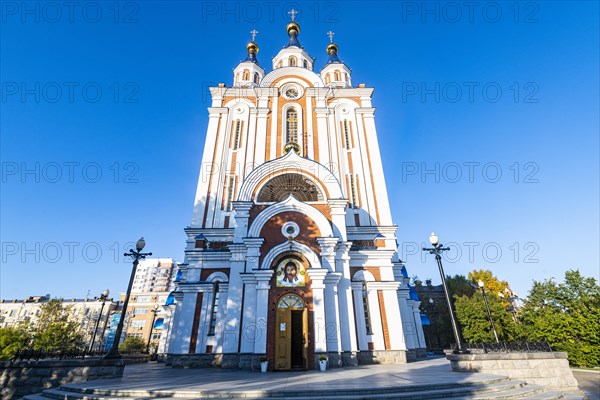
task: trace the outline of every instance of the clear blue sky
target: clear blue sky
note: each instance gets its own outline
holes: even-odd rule
[[[109,287],[114,293],[125,290],[131,266],[117,256],[142,234],[146,238],[148,252],[183,261],[184,227],[189,224],[207,125],[208,87],[219,82],[232,83],[232,70],[244,57],[250,29],[258,29],[259,62],[270,71],[270,60],[286,42],[286,11],[300,8],[301,42],[321,69],[325,62],[326,32],[333,29],[341,58],[353,71],[353,82],[375,87],[376,121],[394,222],[399,226],[398,241],[410,274],[440,282],[434,260],[416,250],[434,229],[443,241],[456,243],[445,265],[447,274],[466,273],[475,268],[492,269],[500,279],[506,279],[519,294],[525,294],[533,279],[562,278],[566,269],[577,267],[587,276],[599,275],[599,9],[596,1],[481,2],[474,10],[459,2],[405,2],[312,2],[308,3],[155,1],[83,2],[73,10],[57,2],[17,2],[2,2],[1,47],[1,155],[2,159],[1,228],[2,253],[0,298],[17,298],[48,293],[64,297],[84,297],[89,289],[94,296]]]

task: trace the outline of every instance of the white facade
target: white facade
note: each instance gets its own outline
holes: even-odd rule
[[[337,57],[337,44],[327,46],[328,61],[319,74],[313,71],[314,60],[298,42],[299,25],[292,21],[287,27],[289,42],[273,59],[273,70],[265,75],[257,60],[258,47],[255,42],[248,43],[248,58],[235,69],[232,88],[221,84],[211,89],[212,103],[191,225],[184,230],[188,236],[181,278],[174,293],[168,341],[169,362],[175,365],[219,365],[225,367],[255,368],[259,356],[266,356],[272,369],[315,368],[321,355],[328,356],[330,367],[372,362],[385,363],[405,362],[426,348],[418,339],[421,318],[414,319],[415,304],[407,298],[408,288],[396,250],[397,225],[393,225],[381,161],[372,103],[373,89],[361,84],[353,88],[350,69]],[[258,80],[243,80],[256,75]]]

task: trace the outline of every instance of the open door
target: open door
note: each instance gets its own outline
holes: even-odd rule
[[[306,368],[308,339],[307,311],[301,298],[294,294],[287,294],[282,297],[278,303],[277,308],[277,314],[275,330],[275,370],[289,370],[293,368],[297,368],[302,369]]]

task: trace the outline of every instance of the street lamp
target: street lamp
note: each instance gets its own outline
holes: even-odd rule
[[[486,293],[484,287],[484,283],[482,280],[478,280],[478,285],[481,290],[484,300],[486,307],[487,312],[491,325],[496,342],[498,343],[500,342],[498,336],[493,320],[489,306]]]
[[[439,243],[439,238],[432,232],[429,238],[429,240],[433,248],[423,248],[422,250],[434,255],[438,265],[445,297],[448,305],[452,328],[456,342],[456,346],[452,352],[456,354],[468,354],[471,352],[463,346],[460,336],[460,332],[454,313],[451,300],[449,293],[441,260],[441,252],[451,250],[447,247],[443,247],[443,245]]]
[[[142,253],[142,251],[145,246],[145,241],[142,236],[136,243],[136,251],[130,249],[129,253],[124,253],[124,257],[132,257],[133,261],[133,266],[128,287],[121,312],[121,314],[115,335],[114,341],[110,351],[106,354],[105,358],[120,358],[121,356],[118,350],[119,343],[123,328],[125,316],[137,268],[140,259],[144,260],[146,256],[151,256],[153,253]]]
[[[90,352],[92,352],[94,348],[94,344],[99,324],[105,304],[106,301],[110,292],[107,288],[99,297],[99,298],[102,302],[101,308],[97,319],[96,322],[91,342],[89,349]]]
[[[498,293],[498,295],[502,300],[506,300],[509,304],[508,308],[507,306],[507,311],[508,311],[512,314],[514,322],[518,322],[516,306],[515,307],[515,302],[518,298],[517,294],[508,288],[505,288],[504,291],[507,294],[505,295],[501,292]]]
[[[153,314],[152,322],[150,326],[150,332],[148,338],[146,349],[146,351],[149,355],[150,351],[150,346],[153,330],[156,317],[160,309],[158,306],[157,304],[154,309],[150,310]]]

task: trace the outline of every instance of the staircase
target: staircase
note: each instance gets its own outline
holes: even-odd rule
[[[546,391],[543,387],[529,384],[521,381],[504,378],[498,378],[472,383],[450,383],[423,385],[400,385],[396,387],[374,388],[344,388],[320,390],[269,390],[237,390],[233,388],[225,388],[221,390],[161,390],[97,389],[85,388],[74,385],[64,385],[58,388],[45,390],[41,393],[24,397],[25,400],[118,400],[141,399],[266,399],[274,400],[285,399],[303,400],[312,399],[336,399],[340,400],[377,399],[518,399],[563,399],[572,400],[584,398],[576,394],[566,395],[559,391]]]

